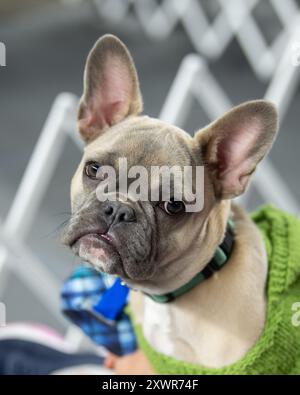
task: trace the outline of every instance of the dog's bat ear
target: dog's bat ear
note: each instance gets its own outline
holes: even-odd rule
[[[84,77],[84,91],[80,102],[78,114],[79,131],[83,139],[88,142],[99,136],[106,129],[121,121],[125,118],[131,115],[137,115],[142,111],[143,107],[142,99],[140,91],[137,73],[131,56],[125,45],[116,37],[112,35],[105,35],[97,41],[88,56],[85,68]]]
[[[200,147],[204,164],[208,166],[213,181],[216,194],[219,198],[226,199],[232,198],[241,194],[245,191],[251,176],[257,165],[268,152],[270,150],[278,129],[278,118],[276,109],[272,103],[261,100],[244,103],[234,108],[223,116],[205,128],[196,133],[195,138]]]

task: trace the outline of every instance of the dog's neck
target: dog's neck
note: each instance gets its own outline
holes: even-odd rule
[[[222,269],[230,259],[233,250],[234,244],[234,224],[232,219],[229,219],[227,224],[225,233],[224,238],[221,244],[217,247],[213,256],[211,260],[206,264],[204,268],[193,277],[186,283],[178,288],[168,293],[156,295],[157,294],[147,294],[151,299],[158,303],[168,303],[182,296],[186,293],[190,291],[204,281],[208,279]]]

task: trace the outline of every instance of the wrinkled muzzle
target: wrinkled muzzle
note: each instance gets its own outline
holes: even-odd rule
[[[155,269],[154,260],[156,249],[156,236],[154,216],[154,210],[149,202],[109,201],[101,202],[97,200],[95,193],[91,193],[85,203],[72,215],[71,219],[62,236],[62,243],[71,248],[73,252],[84,260],[92,264],[96,269],[110,274],[117,275],[125,279],[140,280],[145,280],[151,278]]]

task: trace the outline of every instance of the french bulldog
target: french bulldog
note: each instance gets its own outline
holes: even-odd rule
[[[105,35],[97,41],[88,56],[84,73],[84,90],[80,101],[78,115],[78,129],[85,144],[84,155],[71,182],[71,198],[72,216],[63,236],[63,242],[82,258],[99,270],[119,277],[131,288],[139,292],[131,292],[130,303],[135,319],[142,325],[144,336],[154,349],[169,356],[189,362],[217,368],[233,363],[245,355],[258,339],[264,326],[266,314],[266,283],[268,267],[266,251],[260,233],[246,213],[230,200],[245,192],[256,166],[270,150],[278,129],[278,119],[275,107],[269,102],[261,100],[247,102],[235,107],[211,124],[191,135],[177,127],[154,118],[142,115],[143,105],[136,69],[127,47],[115,36]],[[129,166],[141,165],[148,169],[152,166],[204,166],[204,204],[202,210],[195,212],[185,212],[185,202],[163,201],[132,201],[117,192],[117,200],[100,202],[95,191],[103,179],[97,175],[104,165],[116,166],[119,157],[127,158]],[[169,293],[189,282],[212,258],[216,249],[223,241],[229,216],[234,220],[234,246],[228,261],[217,273],[169,303],[158,303],[147,296]]]

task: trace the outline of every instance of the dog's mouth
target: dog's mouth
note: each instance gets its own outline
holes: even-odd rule
[[[75,236],[69,243],[70,247],[73,249],[76,245],[82,238],[90,236],[93,237],[97,238],[104,241],[109,244],[112,244],[111,239],[112,238],[105,233],[102,233],[96,230],[90,230],[88,231],[87,231]]]
[[[116,241],[113,236],[106,233],[101,233],[95,230],[96,231],[87,231],[76,236],[69,244],[73,252],[84,260],[92,264],[97,269],[107,273],[122,276],[126,275],[120,253]]]

